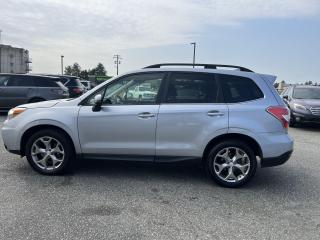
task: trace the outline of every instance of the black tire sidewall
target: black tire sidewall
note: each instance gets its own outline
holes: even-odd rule
[[[66,135],[62,132],[58,130],[49,129],[47,130],[41,130],[35,133],[31,136],[27,142],[26,147],[26,157],[29,163],[33,169],[42,174],[47,175],[57,175],[62,174],[66,172],[69,170],[72,160],[74,157],[74,153],[73,149],[72,144]],[[31,153],[31,148],[34,142],[38,139],[45,136],[52,137],[58,140],[62,145],[64,149],[64,153],[65,155],[64,160],[59,168],[58,168],[54,170],[48,170],[42,169],[35,164],[32,158]]]
[[[239,187],[243,185],[253,178],[255,174],[257,167],[257,162],[256,157],[253,151],[249,145],[241,141],[232,140],[228,140],[220,143],[214,146],[211,150],[207,156],[206,161],[206,168],[207,172],[214,181],[220,185],[226,187]],[[250,169],[248,174],[245,178],[240,181],[234,183],[230,182],[223,181],[215,172],[213,166],[213,162],[215,157],[218,153],[220,151],[224,148],[226,148],[227,147],[236,147],[241,149],[246,152],[249,158],[250,164]]]

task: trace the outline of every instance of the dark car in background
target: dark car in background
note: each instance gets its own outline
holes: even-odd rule
[[[284,100],[289,108],[291,113],[290,122],[290,126],[294,126],[298,123],[303,123],[307,122],[316,123],[320,123],[320,87],[318,86],[294,85],[296,86],[290,86],[281,93],[281,95]]]
[[[16,106],[21,104],[38,102],[48,100],[67,98],[69,97],[69,93],[67,88],[60,82],[60,78],[46,76],[26,74],[0,74],[0,111],[6,111]]]
[[[80,78],[76,76],[66,75],[48,75],[51,76],[59,77],[61,82],[68,88],[70,96],[70,98],[75,98],[81,95],[86,91],[85,86],[81,83]]]

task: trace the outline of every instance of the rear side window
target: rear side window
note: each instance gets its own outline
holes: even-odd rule
[[[81,87],[82,85],[79,79],[77,78],[70,78],[69,80],[65,85],[65,86],[72,87]]]
[[[234,75],[216,74],[217,78],[222,87],[223,95],[226,103],[235,103],[249,101],[259,99],[264,97],[263,93],[262,92],[258,86],[254,83],[254,81],[248,78]]]
[[[33,77],[34,85],[38,87],[58,87],[58,86],[55,81],[54,79],[43,77]]]
[[[7,86],[27,87],[31,87],[34,86],[33,78],[31,76],[19,75],[11,75],[7,84]]]
[[[219,102],[219,92],[214,75],[210,74],[196,73],[173,73],[171,76],[167,91],[165,102],[168,103],[215,103]]]
[[[3,86],[7,86],[7,85],[9,78],[8,76],[0,75],[0,87]]]

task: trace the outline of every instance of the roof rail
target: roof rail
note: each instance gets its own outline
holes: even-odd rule
[[[249,72],[253,72],[253,71],[247,68],[242,67],[240,66],[232,65],[214,64],[203,64],[195,63],[197,64],[187,63],[163,63],[159,64],[156,64],[145,67],[144,68],[144,69],[151,68],[159,68],[162,66],[202,66],[206,69],[217,69],[217,67],[228,68],[235,68],[241,70],[239,71]]]

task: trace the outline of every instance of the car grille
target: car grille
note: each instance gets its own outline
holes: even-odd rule
[[[315,115],[320,116],[320,107],[311,107],[310,110],[313,115]]]

